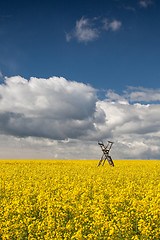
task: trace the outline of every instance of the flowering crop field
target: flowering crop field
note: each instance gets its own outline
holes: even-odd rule
[[[116,167],[110,167],[107,161],[104,166],[97,167],[98,161],[94,160],[0,160],[0,240],[23,240],[27,239],[32,240],[42,239],[49,240],[55,239],[60,240],[84,240],[82,239],[92,240],[147,239],[160,240],[160,220],[159,216],[160,198],[160,161],[138,160],[118,160],[114,161]]]

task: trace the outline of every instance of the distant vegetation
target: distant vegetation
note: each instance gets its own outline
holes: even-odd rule
[[[110,167],[107,162],[103,167],[97,167],[98,161],[86,160],[88,161],[72,160],[0,160],[0,239],[5,240],[34,240],[41,239],[50,240],[54,239],[59,240],[65,239],[66,240],[107,240],[129,239],[140,240],[145,239],[160,240],[159,212],[160,196],[160,161],[131,161],[128,160],[114,161],[115,167]]]

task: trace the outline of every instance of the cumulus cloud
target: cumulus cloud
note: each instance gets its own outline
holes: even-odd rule
[[[6,78],[5,84],[0,85],[0,94],[1,98],[0,105],[0,126],[1,132],[21,137],[32,136],[42,137],[56,139],[77,138],[85,134],[91,129],[94,128],[92,120],[95,111],[96,99],[96,95],[95,90],[91,87],[82,83],[67,81],[66,79],[54,77],[49,79],[43,79],[31,78],[29,81],[21,77],[17,76],[16,77]]]
[[[75,38],[79,42],[87,43],[95,40],[98,39],[103,29],[107,31],[109,30],[113,31],[116,31],[120,29],[122,25],[122,22],[116,20],[110,21],[107,19],[103,19],[101,22],[100,18],[96,18],[91,19],[83,17],[81,19],[76,21],[76,24],[75,29],[68,33],[66,33],[66,40],[67,42],[71,41],[71,39]],[[100,25],[103,24],[102,26]]]
[[[160,89],[153,89],[137,88],[131,87],[124,91],[121,95],[111,90],[106,93],[106,98],[102,100],[97,99],[96,90],[90,86],[85,84],[73,81],[69,81],[64,78],[52,77],[48,79],[36,78],[25,79],[19,76],[6,78],[4,83],[0,85],[0,157],[9,156],[8,148],[17,158],[18,152],[23,152],[22,150],[14,152],[18,145],[23,149],[26,154],[26,158],[32,155],[36,158],[41,156],[56,158],[99,158],[101,153],[97,145],[97,140],[113,140],[115,143],[112,152],[114,158],[135,158],[154,159],[159,158],[160,150],[159,144],[160,136],[160,123],[159,119],[160,113],[159,95]]]

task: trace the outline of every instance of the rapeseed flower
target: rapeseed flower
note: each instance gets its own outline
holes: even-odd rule
[[[160,240],[160,235],[159,213],[160,197],[160,161],[130,161],[123,160],[119,161],[115,161],[115,169],[106,165],[97,169],[97,161],[63,160],[0,160],[1,167],[0,170],[0,239],[5,240],[10,240],[14,239],[21,240],[41,239],[48,240],[86,240],[116,240],[127,239],[140,240],[145,239]]]

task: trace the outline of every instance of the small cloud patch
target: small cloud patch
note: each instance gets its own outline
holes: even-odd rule
[[[67,33],[66,34],[66,41],[69,42],[74,38],[79,42],[84,43],[86,43],[91,42],[97,40],[100,36],[103,30],[107,31],[110,30],[115,32],[116,31],[120,29],[122,25],[122,22],[117,20],[110,21],[107,19],[100,20],[100,18],[96,18],[91,19],[83,17],[81,19],[76,21],[76,25],[74,29],[71,32]]]

